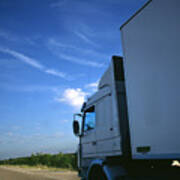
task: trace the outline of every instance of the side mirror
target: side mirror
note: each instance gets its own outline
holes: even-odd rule
[[[73,131],[76,136],[79,136],[80,132],[79,123],[77,120],[74,120],[73,123]]]

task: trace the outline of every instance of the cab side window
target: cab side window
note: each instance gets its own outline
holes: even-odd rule
[[[96,119],[95,115],[96,117],[95,113],[95,109],[93,105],[92,107],[87,110],[86,110],[85,114],[84,125],[84,132],[91,130],[95,128]]]

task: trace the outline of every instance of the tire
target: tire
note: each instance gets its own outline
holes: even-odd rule
[[[92,170],[91,174],[90,172],[90,178],[89,176],[88,180],[108,180],[105,174],[100,166],[95,166]]]

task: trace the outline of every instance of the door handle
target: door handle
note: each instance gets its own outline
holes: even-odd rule
[[[92,145],[96,145],[96,141],[94,141],[93,140]]]

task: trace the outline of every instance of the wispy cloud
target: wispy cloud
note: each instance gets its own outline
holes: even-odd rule
[[[7,48],[1,48],[0,46],[0,51],[4,53],[6,53],[13,56],[14,57],[22,61],[27,64],[31,65],[31,66],[41,70],[43,70],[45,67],[41,64],[32,58],[29,57],[24,55],[24,54],[11,50]]]
[[[55,38],[50,38],[47,43],[47,46],[50,51],[61,59],[67,61],[78,64],[88,66],[99,68],[103,67],[106,65],[103,63],[101,63],[93,61],[87,59],[88,55],[94,56],[95,58],[95,55],[97,59],[104,59],[105,57],[95,51],[91,50],[89,50],[73,46],[74,45],[65,44],[61,42],[54,39]],[[83,57],[83,58],[79,56],[82,56],[82,54],[86,55],[86,58]],[[69,52],[71,52],[71,54],[75,54],[73,55],[66,55],[70,53]],[[80,55],[77,55],[78,54]]]
[[[22,129],[22,127],[20,126],[16,126],[16,125],[11,128],[16,131]]]
[[[17,82],[14,86],[14,84],[5,83],[1,82],[0,84],[0,88],[6,89],[6,90],[10,91],[25,92],[43,92],[50,91],[56,93],[58,93],[61,88],[62,87],[54,86],[38,85],[27,85],[17,84]]]
[[[97,88],[98,86],[98,82],[93,82],[95,83],[90,83],[85,86],[86,88],[90,87]]]
[[[48,41],[48,46],[51,46],[52,48],[57,47],[62,48],[66,48],[76,50],[82,50],[82,49],[72,45],[66,44],[63,43],[54,38],[49,38]]]
[[[85,59],[81,60],[81,58],[77,58],[69,55],[64,55],[66,54],[59,53],[58,56],[62,59],[67,61],[76,63],[82,65],[95,67],[99,68],[104,67],[104,64],[103,63],[93,62],[95,61],[90,61]]]
[[[46,70],[45,71],[45,72],[51,75],[57,76],[63,78],[61,77],[66,78],[66,74],[62,72],[60,72],[54,69],[48,69]]]
[[[13,132],[10,132],[10,131],[6,133],[8,135],[6,136],[12,137],[13,136]]]
[[[58,71],[59,70],[51,69],[46,69],[44,72],[51,75],[66,79],[67,80],[72,80],[73,78],[71,76],[66,74],[66,73]]]
[[[0,37],[9,41],[16,41],[19,39],[8,32],[1,29],[0,30]]]
[[[47,68],[35,59],[32,58],[28,56],[13,50],[6,48],[4,48],[0,47],[0,52],[2,52],[10,55],[33,67],[39,70],[40,70],[45,73],[55,76],[60,77],[65,79],[69,79],[69,76],[64,73],[54,69],[49,69]]]
[[[88,48],[88,49],[86,48],[78,47],[74,45],[70,44],[66,44],[58,40],[56,39],[58,38],[49,38],[47,42],[48,47],[53,50],[56,48],[58,48],[58,51],[63,50],[61,49],[65,50],[69,50],[79,52],[77,53],[81,52],[81,54],[89,55],[98,57],[99,59],[103,59],[107,58],[107,56],[92,49]]]
[[[69,121],[68,119],[64,119],[60,121],[61,124],[65,124],[70,122]]]
[[[36,41],[41,39],[41,36],[39,35],[34,35],[31,37],[25,37],[21,35],[20,36],[15,33],[13,33],[6,29],[0,29],[0,38],[5,40],[8,41],[21,44],[26,45],[36,46],[36,44],[37,46]]]
[[[77,36],[82,40],[87,43],[96,47],[99,47],[99,45],[94,42],[90,39],[89,38],[89,37],[82,32],[76,31],[74,32],[76,36]]]
[[[92,92],[96,92],[98,87],[99,81],[98,79],[98,81],[84,85],[86,86],[84,87]]]
[[[50,7],[54,8],[58,8],[63,6],[67,0],[59,0],[59,1],[51,3],[50,6]]]
[[[91,28],[93,27],[88,26],[86,23],[80,22],[78,25],[77,29],[81,32],[84,32],[82,33],[89,37],[93,38],[97,38],[97,32],[96,32]]]

